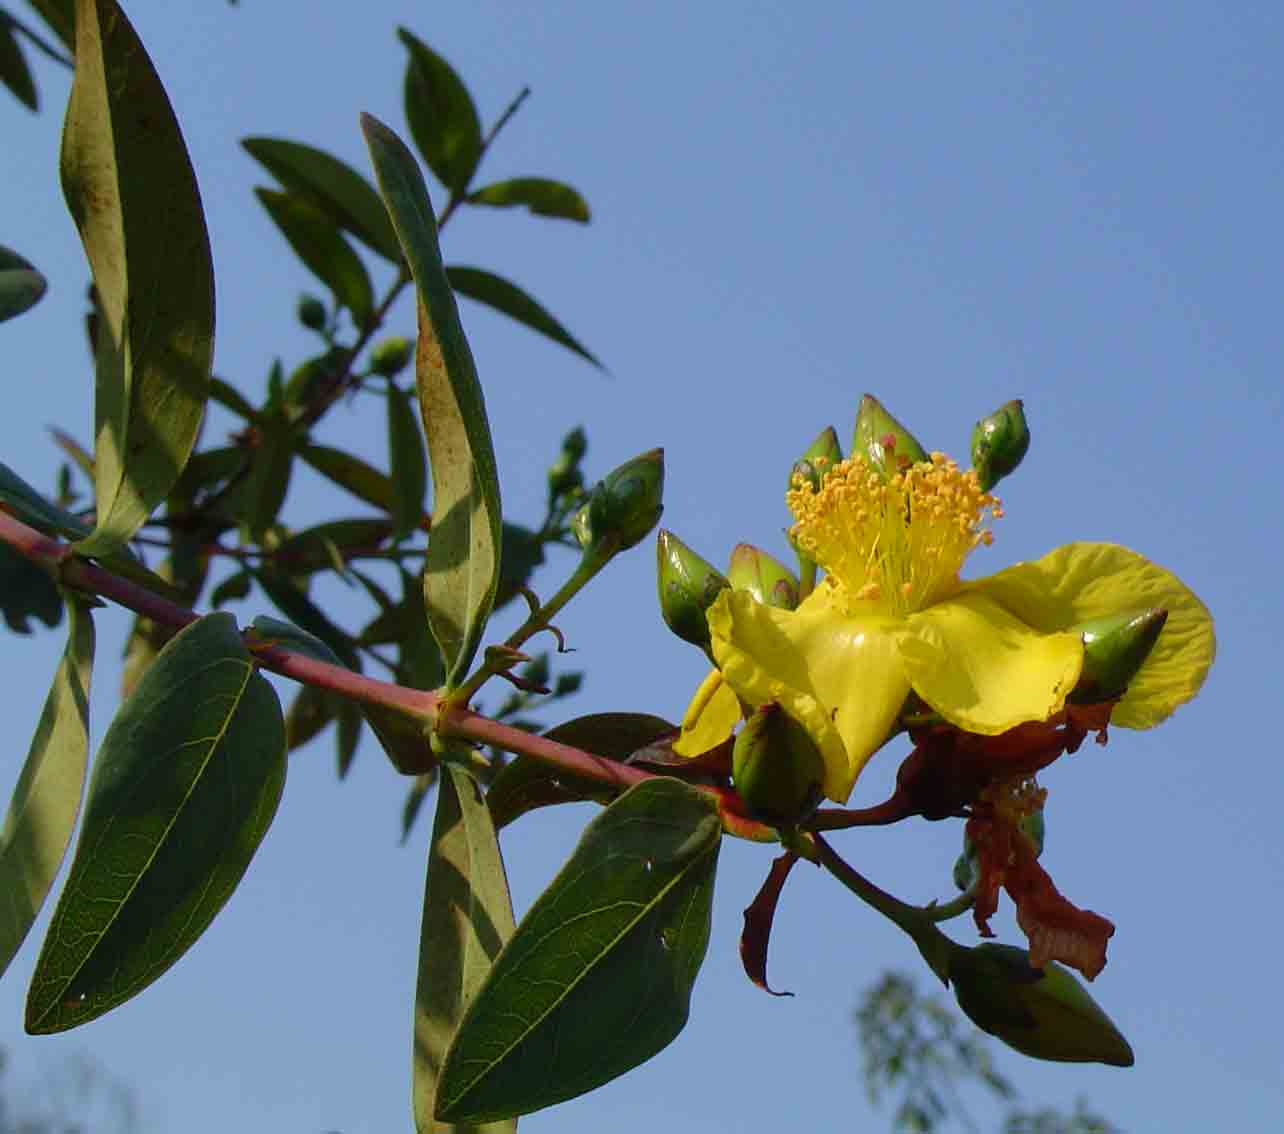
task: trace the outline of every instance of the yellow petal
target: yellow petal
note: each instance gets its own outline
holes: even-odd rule
[[[947,720],[966,731],[993,736],[1023,722],[1044,720],[1063,709],[1065,698],[1079,680],[1083,654],[1082,639],[1076,634],[1044,634],[1032,629],[986,596],[974,593],[961,595],[909,616],[899,642],[902,662],[916,692]]]
[[[1157,725],[1198,692],[1215,657],[1216,645],[1212,616],[1198,597],[1173,574],[1123,546],[1105,543],[1074,543],[1060,547],[1036,561],[1017,564],[993,576],[966,585],[965,591],[984,593],[1028,624],[1044,631],[1060,630],[1105,615],[1152,607],[1167,609],[1170,614],[1152,653],[1112,714],[1112,724],[1139,729]]]
[[[680,735],[672,744],[672,751],[679,755],[690,757],[698,756],[720,744],[732,734],[741,718],[740,703],[734,692],[723,680],[720,672],[714,668],[703,680],[687,709],[683,719]]]
[[[821,587],[793,613],[765,606],[743,592],[723,592],[708,613],[713,652],[726,680],[742,698],[756,707],[774,701],[806,729],[820,751],[825,765],[824,792],[834,802],[846,803],[855,779],[872,754],[884,743],[910,687],[898,661],[895,632],[899,623],[880,614],[862,618],[848,617],[831,603],[828,588]]]

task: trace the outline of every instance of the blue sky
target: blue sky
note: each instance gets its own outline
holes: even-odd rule
[[[1201,697],[1151,734],[1122,731],[1050,769],[1046,864],[1067,896],[1117,922],[1108,966],[1093,988],[1138,1052],[1133,1070],[1040,1065],[1000,1055],[1030,1101],[1067,1105],[1082,1094],[1127,1130],[1272,1129],[1284,1107],[1274,954],[1280,929],[1282,776],[1273,725],[1281,627],[1280,318],[1284,12],[1275,4],[967,5],[422,4],[376,0],[351,7],[202,3],[128,5],[172,98],[200,179],[214,250],[218,292],[217,372],[256,393],[274,355],[294,365],[313,345],[292,319],[296,293],[313,285],[250,193],[264,179],[237,141],[268,133],[319,145],[367,169],[356,114],[367,109],[401,130],[399,22],[432,44],[465,76],[490,122],[524,83],[534,92],[482,169],[486,179],[541,173],[576,184],[595,210],[588,229],[515,215],[461,215],[442,236],[447,261],[496,269],[531,290],[608,364],[609,378],[473,305],[463,312],[488,399],[508,516],[539,519],[545,467],[569,425],[586,426],[592,475],[659,444],[669,469],[664,525],[716,562],[744,539],[784,556],[782,480],[795,454],[828,423],[846,437],[860,394],[874,392],[930,446],[963,456],[972,421],[1012,396],[1024,398],[1035,436],[1025,467],[1001,489],[1008,516],[968,570],[983,574],[1077,538],[1120,541],[1178,573],[1214,611],[1221,652]],[[409,1027],[427,825],[396,846],[403,785],[368,743],[342,786],[324,741],[293,756],[283,807],[244,883],[200,944],[141,998],[73,1034],[36,1041],[21,1035],[21,1005],[36,950],[34,936],[0,986],[0,1042],[29,1070],[86,1048],[139,1089],[149,1130],[408,1130]],[[865,1104],[850,1013],[861,988],[887,965],[926,974],[900,934],[813,871],[798,870],[783,898],[772,944],[772,980],[798,995],[775,1001],[747,984],[735,953],[741,913],[768,867],[770,849],[727,841],[720,864],[713,937],[686,1031],[660,1057],[592,1096],[522,1120],[523,1131],[885,1129]],[[46,424],[89,436],[91,379],[80,328],[87,268],[56,186],[57,130],[68,77],[39,62],[43,114],[1,104],[7,139],[1,237],[49,276],[50,294],[32,313],[1,328],[11,402],[0,422],[0,459],[47,487],[59,463]],[[703,662],[659,623],[649,544],[626,555],[560,621],[590,679],[566,715],[615,708],[679,716]],[[843,836],[840,852],[909,901],[949,895],[958,826],[916,824]],[[555,871],[593,811],[582,807],[524,818],[504,838],[516,902],[524,909]],[[7,640],[8,777],[16,777],[62,635]],[[125,617],[101,611],[92,729],[100,739],[114,706]],[[380,459],[381,407],[331,414],[324,437]],[[333,507],[318,484],[296,483],[288,508],[300,525]],[[900,750],[874,760],[854,799],[881,799]],[[322,593],[340,620],[352,601],[339,586]],[[389,330],[410,334],[413,312],[402,304]],[[551,593],[570,559],[555,561],[540,586]]]

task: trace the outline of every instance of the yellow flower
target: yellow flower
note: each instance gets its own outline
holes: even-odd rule
[[[1197,692],[1216,651],[1211,617],[1199,599],[1173,575],[1117,544],[1075,543],[975,582],[961,582],[958,572],[971,549],[992,542],[987,520],[1003,516],[998,499],[981,491],[975,471],[963,471],[939,453],[886,479],[856,458],[837,462],[818,487],[798,477],[786,497],[796,520],[790,536],[827,573],[817,587],[793,612],[766,606],[744,591],[724,591],[708,611],[714,669],[690,703],[675,751],[694,756],[731,736],[745,708],[776,702],[808,731],[824,757],[824,794],[844,803],[862,767],[891,734],[911,690],[950,724],[973,734],[997,735],[1021,723],[1046,720],[1061,711],[1082,672],[1083,640],[1073,627],[1091,619],[1136,608],[1164,608],[1170,613],[1155,648],[1113,711],[1112,723],[1137,729],[1154,726]]]

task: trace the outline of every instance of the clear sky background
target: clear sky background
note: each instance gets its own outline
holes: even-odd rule
[[[544,470],[569,425],[586,426],[592,477],[657,444],[667,450],[666,525],[716,563],[743,539],[785,555],[783,481],[793,457],[827,423],[846,438],[860,394],[873,391],[929,445],[964,457],[971,423],[1010,397],[1024,398],[1035,437],[1025,467],[1001,489],[1008,516],[967,570],[984,574],[1077,538],[1123,542],[1178,573],[1214,611],[1221,653],[1201,697],[1151,734],[1122,731],[1050,769],[1046,863],[1064,893],[1119,925],[1095,992],[1137,1050],[1133,1070],[1038,1064],[999,1052],[1029,1102],[1068,1106],[1081,1094],[1128,1131],[1275,1130],[1284,1107],[1277,952],[1281,929],[1280,645],[1282,634],[1280,263],[1284,262],[1284,9],[1273,3],[812,5],[551,3],[175,4],[137,1],[127,7],[166,84],[194,159],[213,241],[218,291],[217,371],[257,396],[273,356],[292,367],[315,347],[292,317],[297,292],[316,288],[250,193],[267,179],[237,145],[248,134],[275,134],[321,146],[368,170],[356,115],[367,109],[401,130],[402,22],[455,64],[491,122],[524,83],[535,92],[485,163],[482,180],[538,173],[574,183],[595,209],[590,228],[492,212],[460,215],[442,237],[447,260],[495,269],[531,290],[608,364],[609,377],[473,304],[463,312],[487,395],[508,517],[531,524],[543,513]],[[404,848],[397,845],[403,784],[370,742],[340,786],[328,738],[294,755],[282,809],[244,883],[195,949],[139,999],[69,1035],[31,1040],[21,1033],[22,1004],[43,921],[0,986],[0,1041],[28,1074],[86,1048],[140,1091],[146,1130],[396,1131],[409,1129],[409,1031],[428,817]],[[524,1132],[885,1130],[865,1101],[851,1012],[861,989],[888,965],[930,978],[903,936],[815,871],[799,868],[785,893],[772,943],[771,977],[796,998],[772,1000],[743,978],[735,948],[741,919],[773,852],[728,839],[721,856],[712,939],[685,1032],[658,1058],[593,1095],[522,1120]],[[40,61],[41,116],[0,99],[5,142],[0,237],[48,274],[51,292],[33,312],[0,328],[9,399],[0,421],[0,459],[49,489],[59,462],[47,423],[89,438],[91,376],[80,326],[88,269],[56,184],[58,129],[69,76]],[[658,620],[650,544],[626,554],[560,621],[590,680],[558,718],[616,708],[679,716],[704,664]],[[911,901],[950,896],[958,823],[842,835],[837,848],[878,882]],[[15,778],[62,642],[62,630],[5,640],[6,782]],[[594,812],[585,806],[524,818],[503,837],[516,903],[528,907]],[[100,739],[116,703],[125,616],[102,610],[91,728]],[[381,460],[382,408],[331,413],[323,437]],[[296,481],[286,513],[301,525],[336,507],[315,482]],[[853,800],[881,800],[903,749],[875,759]],[[356,615],[347,591],[322,591],[337,620]],[[573,560],[565,555],[536,584],[549,594]],[[412,334],[413,311],[403,302],[388,330]],[[949,928],[967,944],[976,936],[964,918]],[[1005,914],[1001,938],[1021,941]]]

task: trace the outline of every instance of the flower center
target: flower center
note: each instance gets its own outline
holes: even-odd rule
[[[921,610],[948,596],[958,586],[958,571],[971,549],[992,542],[992,533],[982,524],[985,511],[994,519],[1003,515],[998,498],[981,491],[975,471],[963,471],[941,453],[932,453],[931,461],[914,464],[885,480],[856,457],[841,461],[826,473],[819,489],[798,476],[785,498],[797,521],[789,532],[799,547],[827,571],[827,582],[855,614],[857,602],[874,602],[885,613],[902,615]]]

